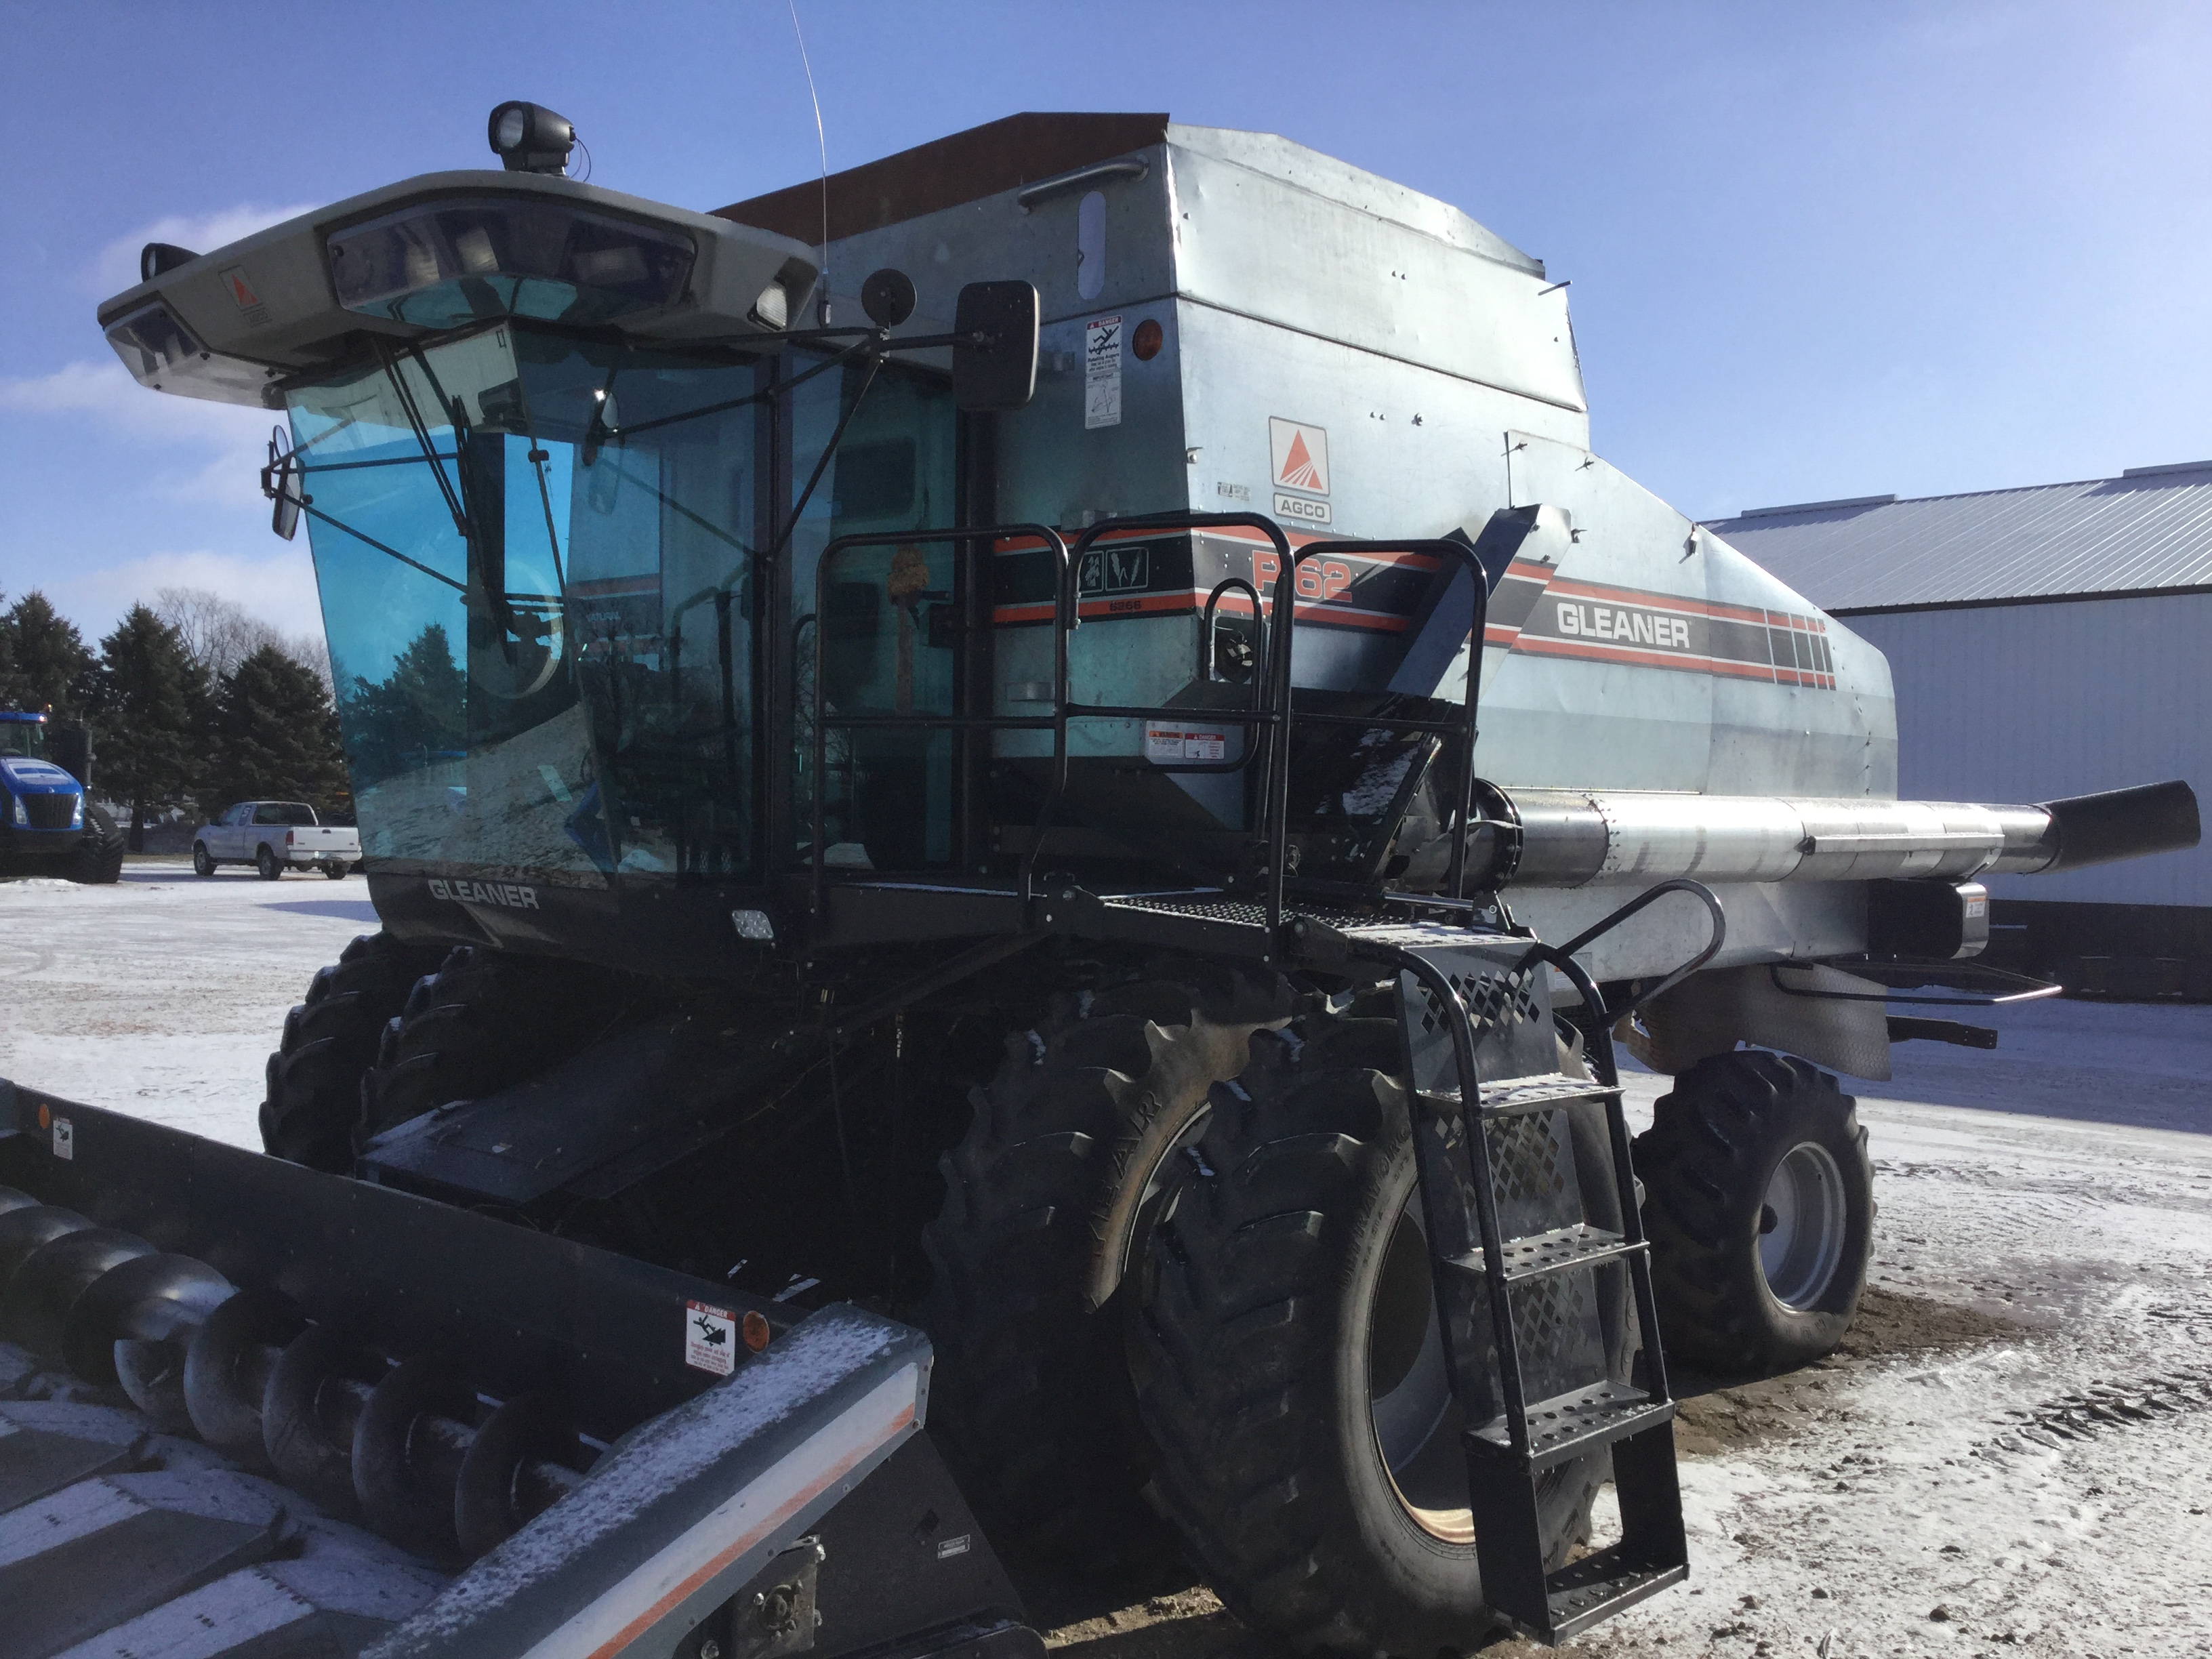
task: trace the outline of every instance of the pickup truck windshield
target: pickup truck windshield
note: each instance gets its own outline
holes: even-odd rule
[[[258,826],[314,827],[318,819],[311,807],[298,803],[262,803],[256,807],[252,821]]]
[[[288,392],[363,853],[391,873],[453,870],[596,888],[612,881],[758,877],[764,865],[756,815],[761,769],[793,764],[787,735],[764,756],[757,731],[761,550],[784,536],[795,483],[808,476],[860,374],[834,367],[787,396],[771,392],[770,365],[724,353],[686,356],[503,323]],[[839,530],[950,522],[952,424],[949,395],[923,380],[886,373],[848,432],[843,454],[866,442],[849,479],[831,469],[789,546],[795,609],[810,613],[817,550]],[[777,406],[794,410],[780,459]]]

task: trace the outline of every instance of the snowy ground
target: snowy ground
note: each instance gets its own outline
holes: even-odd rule
[[[131,861],[114,887],[82,886],[53,878],[0,882],[0,1073],[68,1098],[124,1110],[210,1137],[256,1148],[264,1066],[289,1006],[301,1000],[312,976],[356,935],[378,927],[363,880],[297,873],[268,883],[252,872],[227,870],[203,880],[182,860]]]
[[[1968,1017],[2004,1030],[1996,1054],[1915,1044],[1899,1050],[1896,1080],[1859,1085],[1881,1202],[1874,1291],[1846,1351],[1805,1372],[1743,1384],[1689,1378],[1680,1432],[1694,1578],[1570,1646],[1608,1659],[1859,1659],[1862,1655],[2212,1655],[2212,1008],[2048,1003]],[[114,889],[43,882],[0,883],[0,1076],[250,1146],[265,1053],[314,969],[375,922],[360,882],[229,874],[198,881],[182,866],[134,863]],[[1091,1620],[1055,1635],[1060,1659],[1254,1659],[1269,1650],[1196,1590]],[[1665,1080],[1638,1076],[1631,1094],[1646,1109]]]

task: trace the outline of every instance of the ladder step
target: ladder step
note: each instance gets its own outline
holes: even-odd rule
[[[1672,1420],[1677,1409],[1672,1401],[1654,1401],[1642,1390],[1620,1382],[1608,1381],[1530,1404],[1526,1410],[1529,1450],[1525,1468],[1532,1474]],[[1516,1461],[1505,1416],[1502,1414],[1464,1435],[1467,1451],[1491,1461]]]
[[[1488,1119],[1525,1114],[1583,1101],[1602,1102],[1621,1096],[1622,1090],[1560,1073],[1551,1073],[1483,1082],[1481,1088],[1483,1117]],[[1420,1093],[1419,1103],[1437,1115],[1448,1117],[1458,1115],[1462,1099],[1456,1087]]]
[[[1687,1577],[1686,1565],[1654,1565],[1626,1558],[1619,1544],[1574,1561],[1547,1577],[1546,1589],[1551,1626],[1542,1638],[1556,1644]]]
[[[1506,1283],[1510,1285],[1646,1252],[1650,1247],[1644,1242],[1628,1242],[1620,1236],[1583,1223],[1568,1227],[1504,1242],[1502,1250]],[[1455,1270],[1480,1277],[1486,1271],[1485,1252],[1479,1247],[1462,1255],[1443,1257],[1443,1263]]]

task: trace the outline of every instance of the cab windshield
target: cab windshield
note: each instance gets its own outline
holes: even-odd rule
[[[13,720],[0,720],[0,756],[43,758],[45,752],[45,726],[43,721]]]
[[[769,655],[783,660],[811,599],[818,550],[840,532],[951,523],[951,398],[928,380],[884,373],[795,528],[790,509],[861,378],[836,365],[791,393],[774,383],[811,365],[648,350],[508,324],[380,361],[288,395],[364,854],[393,872],[434,868],[593,887],[635,880],[758,879],[770,864],[759,811],[771,767],[802,791],[790,732],[763,733],[760,711],[791,704],[768,696]]]

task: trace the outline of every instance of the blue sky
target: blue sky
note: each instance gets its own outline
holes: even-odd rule
[[[1934,494],[2113,474],[2124,466],[2212,458],[2212,7],[2190,3],[1712,4],[927,3],[799,0],[835,168],[1024,108],[1164,110],[1193,123],[1273,131],[1453,202],[1569,277],[1599,452],[1690,514],[1870,493]],[[270,538],[253,477],[269,417],[138,391],[122,374],[94,325],[96,302],[129,283],[148,239],[205,249],[273,218],[422,171],[489,164],[483,121],[494,102],[526,96],[570,115],[592,150],[597,183],[702,209],[812,176],[816,137],[785,3],[655,3],[68,4],[0,0],[0,592],[40,586],[90,632],[165,583],[214,586],[290,630],[317,626],[305,547]]]

